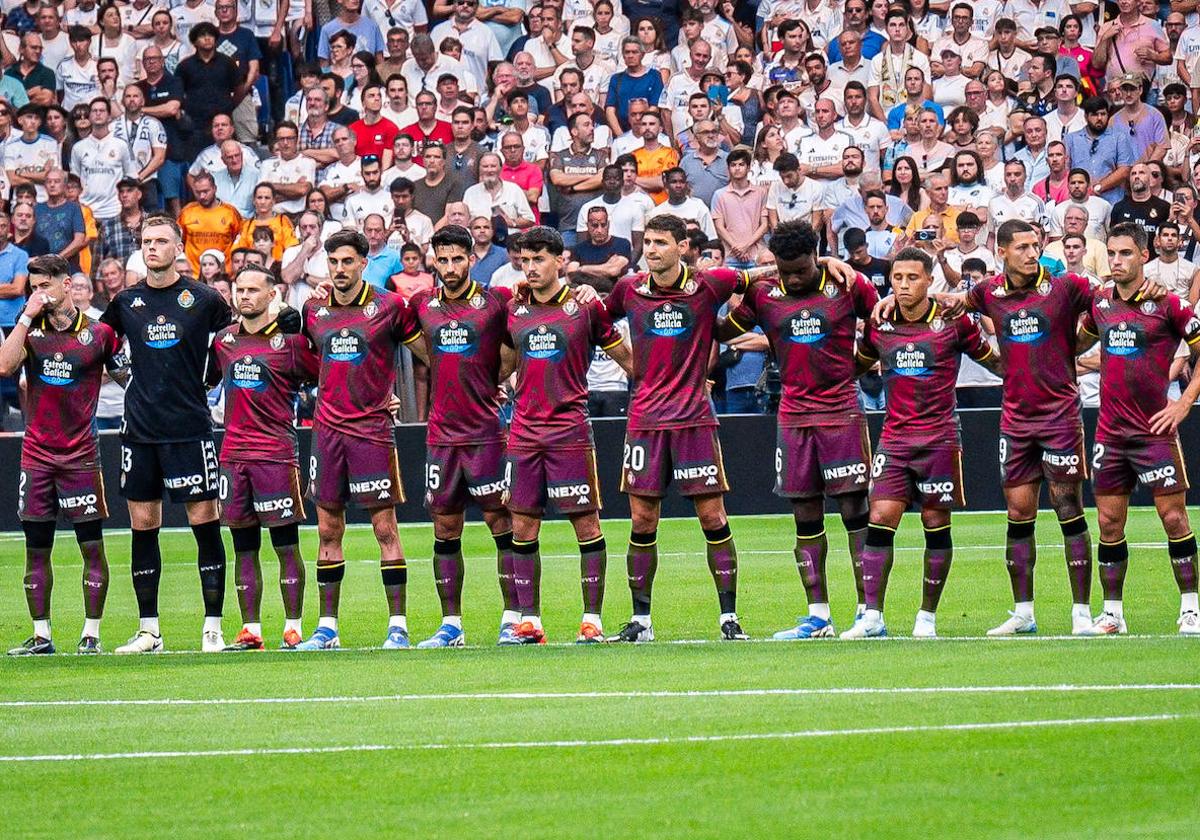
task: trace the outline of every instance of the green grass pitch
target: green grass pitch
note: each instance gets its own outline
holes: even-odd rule
[[[7,838],[570,837],[1171,837],[1196,836],[1196,743],[1200,735],[1200,641],[1175,636],[1178,599],[1154,512],[1136,510],[1128,530],[1132,556],[1125,603],[1132,636],[1118,639],[1049,639],[1069,631],[1068,589],[1058,529],[1047,515],[1039,521],[1038,617],[1043,639],[989,640],[976,638],[1003,619],[1011,601],[1003,559],[1002,515],[956,516],[956,558],[939,616],[940,641],[906,639],[919,601],[921,533],[914,515],[901,526],[887,614],[892,641],[717,643],[717,608],[697,524],[683,520],[663,522],[654,617],[658,642],[652,645],[494,649],[500,607],[492,543],[481,525],[467,528],[466,650],[386,652],[373,649],[384,637],[386,611],[370,532],[355,528],[349,536],[339,652],[75,658],[0,661],[0,834]],[[791,553],[792,527],[787,517],[734,519],[741,563],[739,613],[756,640],[791,624],[804,605]],[[162,622],[168,651],[199,649],[200,595],[190,534],[164,536]],[[568,526],[553,522],[543,530],[543,610],[551,643],[572,642],[580,615],[577,553]],[[440,622],[430,566],[431,530],[428,526],[402,528],[410,568],[409,625],[415,642]],[[71,652],[81,625],[80,566],[72,534],[59,532],[54,600],[56,643]],[[23,547],[19,534],[0,537],[0,637],[18,644],[29,632],[22,591]],[[108,537],[113,580],[103,634],[106,650],[123,642],[137,626],[125,533]],[[611,553],[604,623],[611,632],[629,615],[623,556],[628,522],[605,523]],[[829,568],[835,621],[842,630],[853,615],[853,587],[841,525],[831,517]],[[270,644],[277,644],[282,622],[274,554],[264,546],[264,624]],[[315,533],[304,531],[309,580],[305,631],[316,625]],[[224,628],[229,640],[239,627],[231,573]]]

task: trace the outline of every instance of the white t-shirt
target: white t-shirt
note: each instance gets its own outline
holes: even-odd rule
[[[154,117],[143,115],[139,120],[133,121],[124,116],[114,119],[111,124],[112,135],[129,145],[132,155],[140,170],[145,168],[151,160],[155,149],[166,149],[167,145],[166,133],[162,123]],[[244,163],[253,163],[253,158],[248,161],[244,159]]]
[[[644,215],[647,220],[660,215],[669,214],[685,219],[695,220],[703,232],[711,239],[716,238],[717,235],[708,205],[694,196],[689,196],[681,205],[673,205],[668,201],[656,206]]]
[[[289,161],[277,156],[268,158],[261,163],[261,181],[289,185],[305,181],[314,186],[317,181],[317,170],[315,160],[303,155],[298,155]],[[276,202],[277,211],[286,213],[297,213],[303,210],[305,205],[305,198],[301,197],[294,199],[281,199]]]
[[[819,133],[814,133],[800,140],[796,155],[801,164],[813,167],[822,167],[834,165],[840,165],[844,150],[855,143],[852,136],[843,131],[835,129],[829,138],[822,138]]]
[[[364,182],[361,173],[361,160],[356,157],[352,163],[347,165],[337,161],[325,167],[320,173],[317,186],[335,188],[352,185],[363,186]],[[344,202],[338,202],[329,205],[329,214],[335,221],[346,222],[347,216]]]
[[[414,35],[416,25],[427,25],[429,21],[424,3],[419,0],[398,0],[392,4],[384,0],[367,0],[364,6],[364,14],[375,22],[380,32],[386,36],[389,29],[395,26],[399,26],[407,30],[410,36]]]
[[[1144,265],[1144,275],[1146,279],[1156,282],[1163,286],[1186,302],[1189,296],[1192,279],[1197,270],[1197,265],[1179,256],[1173,263],[1164,263],[1159,257]]]
[[[879,86],[881,104],[885,113],[892,107],[904,101],[904,77],[908,69],[915,67],[921,69],[927,82],[931,79],[930,63],[925,55],[908,44],[900,55],[893,54],[886,43],[878,54],[871,59],[868,87]]]
[[[1061,141],[1063,136],[1086,127],[1086,118],[1082,108],[1077,108],[1074,115],[1064,123],[1056,108],[1044,116],[1047,129],[1047,142]]]
[[[864,172],[877,173],[881,171],[881,158],[884,151],[892,146],[893,141],[885,123],[865,113],[861,123],[855,126],[848,117],[837,122],[837,128],[851,137],[854,145],[858,146],[864,153]]]
[[[933,100],[948,112],[954,108],[965,104],[965,88],[970,79],[961,73],[953,77],[941,77],[933,82]]]
[[[344,226],[361,230],[367,216],[378,213],[383,219],[385,224],[390,226],[394,208],[390,190],[382,185],[374,192],[362,191],[353,193],[347,197],[344,203]]]
[[[122,32],[115,47],[105,43],[104,35],[95,35],[92,41],[91,53],[94,58],[110,57],[115,59],[118,67],[119,84],[123,84],[134,81],[136,74],[136,59],[138,51],[138,44],[136,40],[126,33]]]
[[[1007,194],[1003,193],[990,200],[988,207],[989,219],[992,229],[996,229],[1005,221],[1012,219],[1021,219],[1028,222],[1044,223],[1045,209],[1043,201],[1030,193],[1023,194],[1016,199],[1010,199]]]
[[[772,182],[769,186],[765,205],[768,210],[774,210],[780,222],[794,220],[811,220],[811,213],[821,208],[826,191],[825,183],[807,176],[795,190],[790,189],[781,181]]]
[[[524,191],[516,184],[506,181],[501,181],[499,195],[495,200],[482,182],[473,185],[464,192],[463,200],[468,206],[472,218],[481,216],[491,218],[496,214],[496,210],[502,210],[510,217],[533,219],[534,215]]]
[[[327,254],[320,249],[305,261],[303,271],[304,275],[312,281],[318,282],[329,278]],[[305,301],[313,294],[313,286],[301,279],[289,287],[287,297],[287,304],[300,311]],[[298,244],[284,249],[280,263],[281,268],[291,264],[299,255],[302,246]]]
[[[623,197],[613,204],[607,203],[601,195],[587,202],[580,208],[576,231],[582,233],[587,231],[587,215],[592,207],[603,207],[608,213],[610,235],[633,242],[632,232],[643,232],[645,222],[645,213],[641,205],[629,197]]]
[[[947,204],[954,207],[978,207],[987,208],[996,194],[989,185],[976,183],[953,186],[949,188]]]
[[[59,65],[57,73],[57,87],[63,94],[62,107],[69,112],[77,105],[88,103],[100,93],[96,62],[91,58],[81,67],[71,55]]]
[[[80,176],[83,186],[80,202],[89,207],[98,221],[111,219],[121,213],[117,193],[117,183],[123,178],[137,176],[138,168],[126,143],[109,133],[101,141],[93,135],[78,141],[72,149],[70,170]]]
[[[461,32],[452,20],[446,20],[434,27],[430,33],[436,49],[446,37],[454,37],[462,43],[462,59],[476,80],[488,79],[488,63],[502,61],[504,57],[495,34],[485,23],[472,19],[466,30]],[[416,92],[410,87],[410,96],[415,96]],[[436,88],[436,77],[431,80]]]
[[[190,45],[189,34],[192,27],[201,22],[217,23],[214,4],[207,0],[193,7],[184,3],[175,5],[169,10],[175,26],[176,36],[181,43]]]
[[[1085,237],[1105,241],[1107,227],[1113,204],[1098,196],[1092,195],[1083,203],[1079,203],[1072,200],[1054,204],[1050,210],[1049,215],[1048,234],[1052,236],[1061,236],[1064,230],[1065,211],[1072,206],[1083,207],[1088,213],[1088,225],[1085,231]]]
[[[20,133],[14,132],[3,146],[4,169],[22,176],[29,172],[44,173],[51,168],[58,168],[61,163],[61,156],[57,142],[45,135],[40,135],[32,142],[28,143],[24,141]],[[37,201],[43,204],[47,199],[45,187],[40,183],[36,183]]]

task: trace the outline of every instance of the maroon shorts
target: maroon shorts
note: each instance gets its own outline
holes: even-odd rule
[[[329,509],[341,509],[350,503],[367,510],[396,506],[405,502],[396,450],[393,444],[383,444],[324,428],[313,428],[308,495],[318,506]]]
[[[729,492],[729,488],[724,469],[717,427],[691,427],[666,430],[636,431],[631,429],[626,433],[620,490],[626,494],[644,497],[664,497],[671,482],[675,483],[681,495],[690,497]]]
[[[1032,430],[1011,430],[1001,434],[999,441],[999,454],[1002,482],[1005,487],[1013,487],[1045,480],[1057,483],[1071,484],[1081,482],[1087,478],[1086,452],[1083,427],[1079,422],[1050,429]]]
[[[1095,495],[1128,495],[1140,484],[1156,496],[1185,492],[1189,487],[1186,468],[1178,437],[1170,438],[1133,438],[1120,442],[1096,442],[1093,453],[1093,490]]]
[[[540,517],[548,506],[561,515],[568,516],[599,511],[601,507],[595,452],[594,448],[572,449],[544,449],[530,450],[509,447],[506,474],[508,479],[507,506],[511,512]]]
[[[930,446],[905,446],[894,443],[881,446],[872,463],[871,499],[896,500],[911,503],[916,502],[921,508],[944,509],[962,508],[965,504],[962,476],[961,448],[952,445]]]
[[[475,445],[430,445],[427,450],[425,507],[433,514],[461,514],[472,499],[483,511],[503,510],[503,494],[506,487],[504,444],[503,440]]]
[[[18,514],[21,521],[56,521],[60,514],[71,523],[107,518],[107,512],[102,472],[98,469],[78,470],[44,467],[30,467],[21,469],[19,481]]]
[[[818,426],[798,428],[779,427],[777,434],[775,493],[781,497],[800,499],[828,496],[839,496],[858,492],[866,493],[869,487],[870,443],[866,420],[860,417],[857,422],[850,422],[837,426]]]
[[[259,525],[269,528],[303,522],[305,517],[300,486],[299,468],[293,464],[265,462],[234,462],[222,465],[219,480],[219,493],[222,523],[231,529]]]

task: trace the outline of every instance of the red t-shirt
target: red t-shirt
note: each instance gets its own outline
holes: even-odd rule
[[[396,136],[400,131],[395,124],[386,118],[382,118],[377,122],[369,126],[364,120],[360,119],[352,123],[349,127],[355,134],[356,138],[355,152],[360,157],[371,155],[381,156],[385,150],[391,150]]]

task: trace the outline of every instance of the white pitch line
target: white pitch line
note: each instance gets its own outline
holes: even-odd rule
[[[288,697],[218,698],[77,699],[0,701],[0,708],[104,706],[204,706],[302,704],[310,703],[327,704],[476,700],[508,700],[649,699],[683,699],[755,697],[901,695],[1010,694],[1039,694],[1153,691],[1200,691],[1200,683],[1140,684],[1068,684],[1044,685],[854,687],[808,688],[765,688],[753,689],[530,692],[484,692]]]
[[[464,743],[440,742],[409,744],[368,744],[315,747],[247,748],[243,749],[25,755],[0,755],[0,763],[62,762],[183,758],[239,757],[394,751],[423,751],[549,749],[707,744],[725,742],[770,741],[897,734],[979,731],[1123,724],[1176,721],[1198,717],[1194,715],[1162,714],[1158,715],[1122,716],[1010,721],[839,729],[819,729],[766,733],[740,733],[642,738],[585,739],[528,741],[468,742]]]

